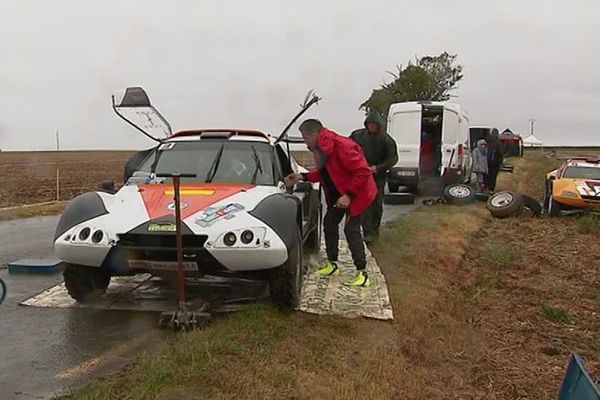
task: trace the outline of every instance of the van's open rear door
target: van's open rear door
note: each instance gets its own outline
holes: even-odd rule
[[[420,160],[421,131],[422,105],[414,102],[408,103],[399,103],[391,105],[388,115],[388,125],[387,127],[388,133],[397,143],[399,159],[397,166],[401,167],[418,168]]]

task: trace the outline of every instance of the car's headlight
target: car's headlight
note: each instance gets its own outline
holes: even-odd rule
[[[266,228],[262,227],[251,227],[247,228],[229,231],[220,235],[214,243],[207,243],[206,247],[223,248],[253,248],[264,247],[265,243],[264,239],[266,235]]]
[[[566,198],[570,198],[577,199],[579,198],[578,194],[574,192],[566,190],[562,191],[562,196]]]

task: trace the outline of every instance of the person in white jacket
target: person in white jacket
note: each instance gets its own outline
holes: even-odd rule
[[[487,149],[487,142],[483,139],[478,140],[476,148],[472,152],[472,171],[476,174],[480,194],[483,193],[486,188],[485,183],[487,179],[488,170]]]

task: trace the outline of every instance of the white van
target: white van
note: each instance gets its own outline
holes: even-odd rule
[[[446,102],[408,102],[392,104],[389,110],[387,122],[387,132],[397,142],[399,161],[388,173],[388,185],[390,192],[397,192],[401,186],[407,187],[409,191],[415,193],[420,183],[428,178],[442,178],[444,184],[465,183],[470,181],[471,173],[471,162],[469,136],[469,118],[466,112],[457,104]]]

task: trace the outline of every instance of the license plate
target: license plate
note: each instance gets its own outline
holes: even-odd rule
[[[398,171],[397,174],[397,176],[414,176],[417,174],[413,171]]]
[[[177,271],[178,267],[178,263],[174,261],[159,261],[137,260],[128,260],[129,268],[133,269],[156,270],[162,270]],[[197,271],[197,262],[183,262],[183,266],[185,271]]]

